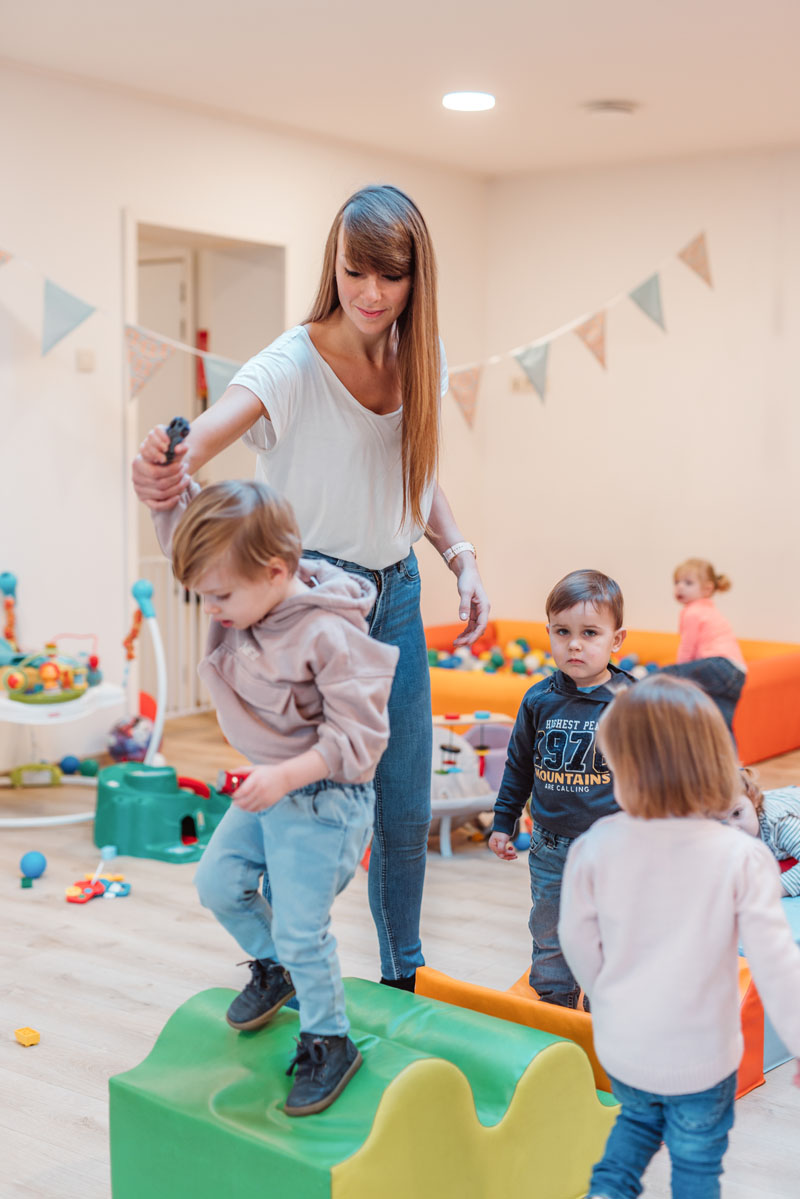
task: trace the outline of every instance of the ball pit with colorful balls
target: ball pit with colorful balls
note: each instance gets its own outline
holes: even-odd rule
[[[490,674],[504,671],[530,677],[533,683],[555,672],[556,668],[552,655],[532,648],[523,637],[509,643],[503,648],[497,645],[488,645],[483,641],[479,641],[472,647],[462,647],[452,652],[433,649],[428,649],[428,661],[430,666],[448,669],[482,670]]]

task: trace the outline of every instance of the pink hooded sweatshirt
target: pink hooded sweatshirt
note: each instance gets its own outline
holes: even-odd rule
[[[297,574],[310,590],[287,598],[250,629],[236,630],[211,620],[205,654],[197,672],[210,692],[222,731],[233,746],[255,764],[276,764],[314,748],[325,758],[331,780],[349,783],[370,782],[389,738],[387,703],[400,650],[369,637],[366,620],[377,595],[372,583],[321,560],[301,559]],[[169,557],[172,534],[185,509],[199,489],[194,483],[172,510],[151,514],[163,552]]]

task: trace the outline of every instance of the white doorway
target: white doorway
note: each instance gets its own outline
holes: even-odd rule
[[[205,350],[236,362],[244,362],[284,331],[285,256],[283,247],[262,245],[139,223],[136,248],[136,324],[172,340]],[[207,709],[210,701],[196,674],[206,637],[206,622],[197,600],[174,581],[169,563],[162,555],[147,511],[141,505],[131,524],[137,526],[137,577],[146,577],[154,584],[154,601],[164,642],[167,667],[167,717],[177,716]],[[136,448],[153,424],[168,424],[174,415],[194,419],[210,403],[197,368],[199,357],[187,352],[174,351],[131,402],[137,407],[133,426]],[[195,476],[202,485],[222,478],[253,477],[254,456],[240,443],[228,449]],[[156,694],[155,660],[149,639],[142,637],[137,647],[140,690]]]

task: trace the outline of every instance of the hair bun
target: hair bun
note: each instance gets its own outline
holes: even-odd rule
[[[714,581],[715,589],[719,591],[724,592],[731,588],[731,582],[727,575],[723,574],[714,574]]]

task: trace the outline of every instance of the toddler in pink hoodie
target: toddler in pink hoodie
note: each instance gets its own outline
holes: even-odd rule
[[[298,1049],[289,1071],[298,1070],[284,1110],[293,1117],[321,1111],[336,1099],[361,1064],[361,1054],[349,1037],[341,975],[329,918],[333,900],[352,878],[371,836],[374,804],[373,773],[388,740],[387,704],[399,651],[368,636],[366,619],[377,597],[371,583],[323,561],[301,559],[301,540],[291,506],[263,483],[230,480],[202,490],[191,481],[174,508],[153,513],[157,534],[180,582],[200,595],[211,618],[207,647],[199,672],[216,706],[220,725],[230,743],[254,763],[209,843],[195,878],[200,898],[250,957],[251,980],[228,1008],[227,1023],[240,1030],[260,1029],[296,993],[300,1016]]]

